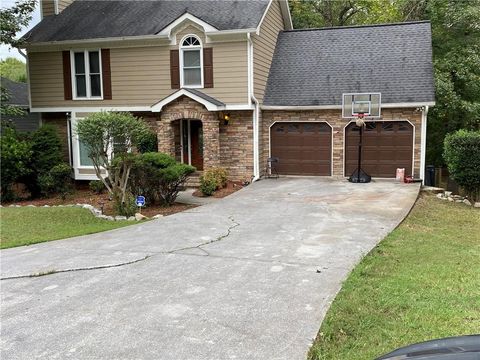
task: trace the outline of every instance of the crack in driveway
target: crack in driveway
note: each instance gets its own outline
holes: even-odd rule
[[[228,227],[226,233],[212,240],[199,244],[200,245],[186,247],[169,251],[154,252],[141,258],[129,261],[112,264],[82,267],[62,269],[53,269],[29,274],[0,277],[0,280],[8,280],[41,277],[60,273],[84,271],[112,268],[124,266],[144,261],[156,255],[163,254],[173,254],[182,255],[176,252],[193,249],[198,249],[202,251],[207,255],[204,256],[210,256],[210,254],[202,247],[210,244],[224,240],[230,235],[233,229],[240,225],[234,219],[232,215],[228,217],[233,224]]]

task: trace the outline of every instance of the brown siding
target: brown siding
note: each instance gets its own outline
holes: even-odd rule
[[[110,48],[110,59],[113,100],[91,101],[86,100],[64,101],[62,58],[62,52],[29,52],[29,63],[32,103],[33,107],[106,106],[150,106],[164,98],[172,93],[170,78],[170,48],[165,46],[152,46],[148,47],[122,48]],[[247,44],[245,40],[240,42],[223,42],[210,45],[214,48],[214,88],[199,89],[207,94],[227,104],[244,104],[248,103]]]
[[[253,37],[254,48],[253,52],[254,74],[254,93],[257,99],[262,103],[266,84],[279,32],[284,29],[284,24],[279,3],[278,1],[273,1],[265,17],[260,30],[260,35]]]
[[[318,121],[326,121],[329,125],[333,127],[333,176],[344,177],[344,129],[349,123],[347,119],[342,119],[340,110],[310,110],[308,111],[263,111],[262,116],[260,144],[260,168],[265,167],[266,161],[269,155],[269,142],[270,126],[276,122],[287,121],[297,121],[301,122]],[[403,108],[405,109],[382,109],[382,117],[379,121],[397,121],[408,120],[415,126],[414,147],[414,176],[418,177],[420,172],[421,113],[417,112],[413,109]]]
[[[58,9],[59,13],[61,12],[73,2],[75,0],[58,0]]]
[[[55,1],[53,0],[40,0],[41,9],[43,17],[49,16],[51,15],[55,15]],[[58,13],[62,12],[65,8],[71,4],[74,0],[58,0]]]
[[[43,17],[52,16],[50,15],[55,15],[55,9],[54,0],[41,0],[41,12]]]

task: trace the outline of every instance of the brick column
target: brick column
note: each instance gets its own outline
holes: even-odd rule
[[[159,152],[165,153],[175,157],[175,142],[174,131],[173,127],[172,122],[165,120],[161,121],[157,121],[158,135],[158,148]]]
[[[204,166],[205,169],[216,167],[220,166],[220,144],[219,121],[214,114],[213,115],[205,116],[202,120],[203,128]]]

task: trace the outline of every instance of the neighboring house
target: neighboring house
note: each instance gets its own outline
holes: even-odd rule
[[[24,114],[15,116],[7,115],[2,115],[2,121],[8,121],[13,124],[17,131],[24,132],[31,132],[38,129],[40,122],[40,115],[37,113],[33,113],[29,111],[28,83],[16,82],[6,78],[2,77],[0,79],[0,86],[4,88],[9,98],[6,102],[9,106],[17,107],[23,110]]]
[[[408,174],[423,178],[425,151],[425,138],[428,107],[434,105],[430,23],[426,22],[309,30],[293,30],[287,0],[213,1],[70,1],[44,0],[42,4],[43,20],[26,35],[32,110],[41,113],[43,122],[55,124],[65,140],[65,153],[74,168],[76,179],[94,179],[95,175],[84,147],[74,133],[75,124],[90,113],[102,110],[128,111],[143,117],[158,136],[159,149],[202,170],[217,166],[226,167],[233,180],[255,180],[262,175],[269,156],[279,156],[278,170],[282,174],[307,175],[348,176],[355,166],[357,129],[341,115],[342,92],[382,92],[382,119],[368,123],[365,132],[365,168],[373,177],[394,177],[396,167],[405,167]]]

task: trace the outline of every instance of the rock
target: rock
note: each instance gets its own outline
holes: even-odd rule
[[[463,203],[463,200],[461,199],[457,199],[456,198],[455,203]]]
[[[480,208],[480,202],[475,202],[474,205],[475,208]]]
[[[436,197],[441,199],[444,198],[444,194],[442,193],[438,193],[436,196]]]
[[[48,205],[43,205],[43,207],[47,208],[51,206]]]
[[[452,197],[448,197],[448,201],[453,202],[454,200]]]
[[[452,192],[450,191],[445,191],[445,193],[444,193],[446,197],[450,197],[452,194]]]
[[[115,216],[115,221],[118,221],[127,220],[127,217],[125,216]]]
[[[93,210],[91,209],[95,208],[91,205],[89,204],[84,204],[82,207],[85,209]]]
[[[133,216],[130,217],[129,216],[127,220],[130,221],[134,221],[137,219]]]
[[[13,204],[9,205],[9,207],[16,207],[14,206],[16,205]]]
[[[36,206],[32,204],[28,204],[30,205],[27,205],[27,207],[36,207]]]
[[[102,215],[102,212],[98,209],[94,208],[89,210],[92,212],[93,216],[94,215],[98,217],[100,215]]]
[[[163,217],[165,215],[159,214],[158,214],[154,216],[153,215],[153,219],[158,219]]]
[[[15,205],[16,208],[20,208],[22,206],[20,205]]]
[[[77,207],[83,207],[83,204],[78,203],[74,205]]]
[[[139,221],[147,219],[148,218],[140,213],[135,213],[135,218],[138,222]]]
[[[472,206],[472,204],[468,199],[464,199],[463,202],[465,204],[469,206]]]
[[[64,205],[57,205],[57,207],[64,207]]]

